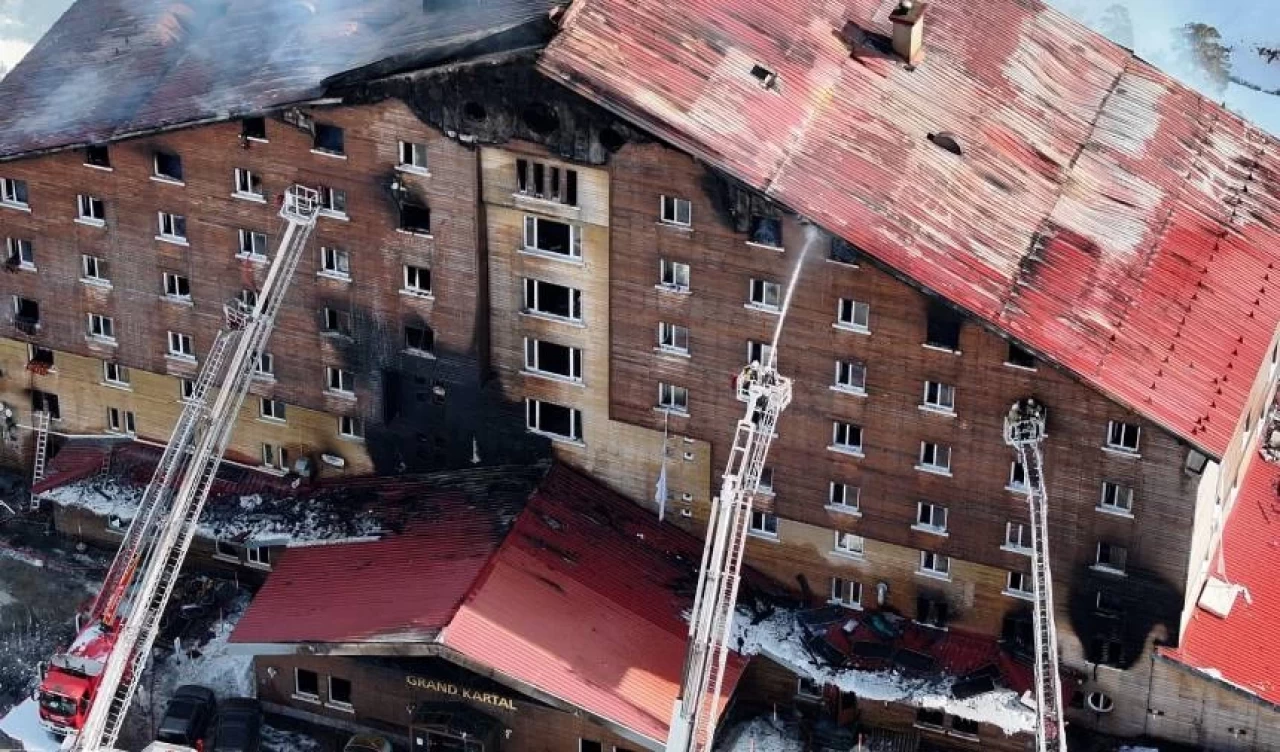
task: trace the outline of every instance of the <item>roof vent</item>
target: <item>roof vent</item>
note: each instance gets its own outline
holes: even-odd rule
[[[936,146],[958,156],[962,155],[962,150],[958,140],[955,135],[949,132],[944,131],[936,133],[929,133],[926,138]]]
[[[893,26],[892,45],[894,52],[907,62],[908,66],[915,66],[923,57],[923,16],[928,4],[911,0],[901,0],[889,16]]]
[[[771,89],[775,89],[777,84],[777,73],[761,65],[755,64],[751,70],[751,74],[764,88]]]

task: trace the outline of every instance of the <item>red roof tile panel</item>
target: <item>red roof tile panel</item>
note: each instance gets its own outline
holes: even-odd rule
[[[1038,2],[1019,0],[934,0],[925,15],[924,60],[912,70],[885,51],[890,0],[857,0],[851,4],[765,0],[747,3],[692,0],[672,14],[657,0],[577,0],[539,64],[546,73],[844,237],[874,257],[1072,371],[1104,393],[1215,456],[1225,451],[1280,314],[1280,296],[1249,293],[1280,258],[1280,160],[1275,140],[1075,22]],[[964,156],[936,147],[927,136],[945,131],[956,136]],[[766,89],[749,72],[758,63],[778,73],[777,86]]]

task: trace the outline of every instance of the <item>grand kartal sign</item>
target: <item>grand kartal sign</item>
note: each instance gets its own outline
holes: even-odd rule
[[[490,692],[483,692],[456,683],[416,676],[408,675],[406,679],[406,685],[421,690],[443,694],[485,704],[512,711],[517,711],[514,700],[510,697]]]

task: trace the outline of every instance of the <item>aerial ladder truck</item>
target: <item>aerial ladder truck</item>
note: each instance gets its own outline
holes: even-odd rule
[[[1053,602],[1048,541],[1047,495],[1043,477],[1043,459],[1042,444],[1045,437],[1046,408],[1034,399],[1028,398],[1015,403],[1004,420],[1004,440],[1013,450],[1024,471],[1028,498],[1032,549],[1034,684],[1037,717],[1036,732],[1036,752],[1067,752],[1062,711],[1062,692]]]
[[[62,748],[83,752],[103,752],[114,747],[159,630],[160,620],[174,587],[250,383],[315,222],[319,199],[317,191],[296,184],[284,194],[279,213],[285,224],[280,243],[256,302],[251,307],[236,302],[225,307],[227,326],[215,339],[177,423],[88,615],[87,624],[67,651],[53,657],[43,677],[38,693],[40,722],[49,730],[66,737]]]

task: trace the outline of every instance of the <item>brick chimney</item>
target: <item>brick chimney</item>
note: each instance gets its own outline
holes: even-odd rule
[[[890,20],[893,25],[892,45],[894,52],[906,61],[908,65],[916,65],[923,59],[923,17],[927,7],[927,3],[910,0],[900,0],[899,5],[890,13]]]

